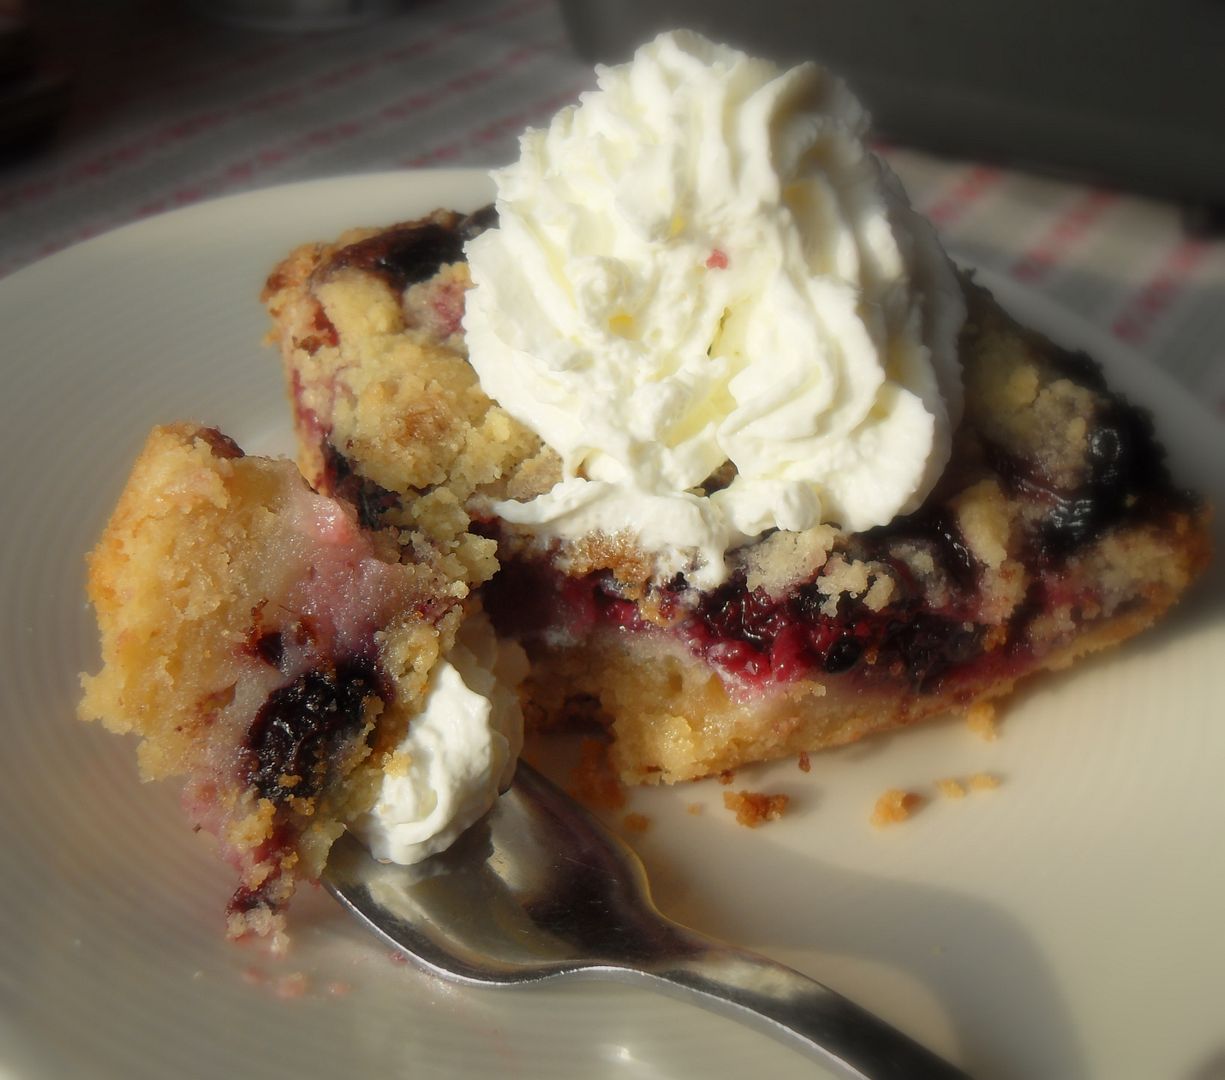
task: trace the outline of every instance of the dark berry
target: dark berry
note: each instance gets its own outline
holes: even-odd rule
[[[325,439],[321,447],[324,465],[321,487],[327,492],[350,503],[356,510],[359,522],[365,529],[376,529],[382,526],[384,513],[400,507],[399,496],[356,472],[351,461],[340,452],[330,441]]]
[[[1040,551],[1047,557],[1060,557],[1097,538],[1128,515],[1139,496],[1169,487],[1162,452],[1155,440],[1150,417],[1117,399],[1112,399],[1096,416],[1088,440],[1086,459],[1088,477],[1081,487],[1071,492],[1051,492],[1052,507],[1040,530]]]
[[[382,277],[395,291],[402,291],[412,285],[430,279],[442,266],[462,259],[464,242],[484,229],[485,211],[479,211],[451,226],[432,222],[391,228],[342,249],[333,259],[329,267],[334,270],[351,267]]]
[[[979,655],[981,651],[982,628],[972,623],[965,623],[936,615],[914,615],[908,619],[896,621],[888,631],[880,649],[882,660],[887,664],[892,656],[899,658],[912,685],[920,692],[936,690],[945,674],[962,663]]]
[[[823,667],[827,673],[834,674],[850,670],[859,660],[863,651],[863,645],[855,638],[848,635],[837,640],[830,648],[826,655]]]
[[[1055,485],[1037,460],[1018,455],[992,443],[984,446],[987,461],[1011,494],[1024,496],[1046,509],[1032,533],[1034,557],[1045,562],[1059,562],[1135,513],[1192,508],[1195,500],[1172,486],[1161,448],[1156,441],[1150,416],[1118,396],[1107,394],[1090,421],[1082,481],[1074,487]],[[1075,354],[1063,354],[1055,365],[1074,380],[1101,391],[1105,388],[1095,364]]]
[[[263,796],[279,803],[293,797],[310,797],[320,791],[333,757],[361,727],[368,698],[381,695],[379,681],[372,662],[354,660],[338,664],[334,670],[314,670],[303,673],[294,682],[273,692],[257,713],[248,733],[246,753],[248,782]],[[296,776],[296,782],[286,785],[284,779]]]

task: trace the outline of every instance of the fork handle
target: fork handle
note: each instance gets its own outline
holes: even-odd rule
[[[896,1029],[824,985],[792,969],[755,954],[708,941],[689,931],[684,936],[695,948],[681,958],[636,968],[637,972],[708,1007],[752,1024],[804,1051],[848,1080],[970,1080],[964,1073]]]

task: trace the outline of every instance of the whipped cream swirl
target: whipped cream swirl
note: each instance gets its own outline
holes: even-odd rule
[[[467,619],[453,648],[435,664],[421,712],[410,720],[409,729],[389,760],[375,806],[348,826],[376,858],[406,866],[448,848],[467,828],[478,820],[511,782],[523,741],[523,717],[516,690],[527,671],[527,659],[517,644],[497,640],[487,619],[479,613]]]
[[[473,281],[464,322],[470,357],[485,390],[562,456],[563,480],[530,502],[499,502],[502,517],[560,537],[628,531],[658,556],[657,574],[685,572],[693,584],[709,588],[727,576],[725,553],[771,529],[802,530],[827,521],[855,531],[887,522],[919,505],[945,465],[962,402],[956,340],[965,313],[956,276],[927,223],[911,211],[896,180],[863,145],[868,116],[842,83],[812,63],[785,70],[687,32],[674,32],[641,48],[627,66],[597,68],[598,88],[558,114],[547,129],[525,132],[518,163],[494,172],[500,223],[467,247]]]

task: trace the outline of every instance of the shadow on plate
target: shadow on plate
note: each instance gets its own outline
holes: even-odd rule
[[[973,1076],[1012,1080],[1039,1076],[1072,1078],[1085,1075],[1084,1052],[1053,974],[1030,935],[1018,921],[1000,909],[949,889],[862,873],[806,860],[787,873],[762,884],[751,916],[722,904],[719,896],[706,893],[699,898],[671,887],[665,869],[648,864],[657,900],[665,913],[685,924],[724,940],[744,942],[751,927],[782,926],[794,921],[796,912],[807,912],[805,953],[818,954],[813,960],[788,957],[786,944],[775,945],[774,956],[855,999],[854,987],[846,984],[846,972],[870,967],[874,986],[882,969],[899,977],[892,982],[921,990],[943,1014],[958,1061]],[[820,896],[853,896],[857,902],[821,905]],[[728,850],[727,866],[738,865],[735,852]],[[1201,1080],[1218,1080],[1215,1072]]]

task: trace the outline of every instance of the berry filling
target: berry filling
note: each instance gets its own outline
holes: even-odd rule
[[[701,597],[695,609],[686,610],[678,593],[653,597],[661,618],[651,621],[637,603],[617,595],[615,581],[605,572],[570,578],[543,561],[507,562],[485,591],[485,603],[499,631],[525,640],[546,639],[552,644],[577,642],[595,631],[669,634],[729,679],[758,689],[815,674],[840,675],[870,667],[921,692],[934,691],[947,675],[982,653],[985,629],[957,609],[922,613],[918,600],[908,600],[874,612],[858,601],[843,597],[834,615],[827,614],[828,601],[815,582],[806,583],[780,599],[772,599],[760,588],[749,591],[742,576]]]

